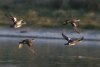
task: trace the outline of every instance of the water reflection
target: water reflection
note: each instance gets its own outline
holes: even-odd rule
[[[24,38],[0,38],[0,67],[100,67],[100,45],[99,47],[100,42],[98,41],[84,41],[80,43],[80,45],[70,47],[66,47],[64,44],[65,40],[60,40],[54,39],[56,40],[48,39],[35,39],[35,41],[33,41],[33,46],[37,53],[37,55],[35,55],[26,47],[28,46],[24,46],[22,49],[18,49],[18,42]]]

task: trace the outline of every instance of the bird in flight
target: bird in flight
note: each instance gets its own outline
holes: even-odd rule
[[[80,32],[78,28],[78,21],[79,23],[80,19],[68,19],[66,20],[65,20],[63,24],[65,25],[68,24],[68,23],[72,25],[74,29],[77,33],[81,33]]]
[[[11,26],[11,27],[18,28],[22,27],[25,23],[26,24],[27,23],[23,21],[25,20],[21,19],[19,21],[16,17],[9,15],[5,15],[9,18],[10,18],[13,23]]]
[[[67,42],[66,44],[65,42],[65,45],[72,46],[76,45],[81,42],[84,38],[85,37],[82,37],[78,39],[73,39],[66,36],[62,33],[63,38],[68,41]]]
[[[33,39],[25,39],[20,42],[19,43],[18,49],[19,48],[20,49],[25,45],[27,45],[34,54],[35,52],[35,51],[32,47],[32,40],[35,40]]]

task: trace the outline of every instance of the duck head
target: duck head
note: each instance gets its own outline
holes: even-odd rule
[[[80,22],[80,19],[75,19],[74,22]]]
[[[19,20],[22,22],[22,26],[23,25],[27,23],[23,20]]]

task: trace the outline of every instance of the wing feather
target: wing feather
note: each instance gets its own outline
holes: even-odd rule
[[[20,42],[18,47],[19,49],[23,47],[23,44],[21,43]]]
[[[77,44],[77,43],[81,42],[84,38],[85,37],[81,37],[81,38],[74,41],[73,42]]]
[[[80,30],[76,27],[74,27],[74,30],[78,33],[80,33]]]
[[[81,41],[85,38],[83,37],[82,37],[78,40]]]
[[[68,41],[71,39],[69,38],[62,33],[63,38],[67,40]]]
[[[72,24],[72,26],[77,27],[77,25],[74,21]]]

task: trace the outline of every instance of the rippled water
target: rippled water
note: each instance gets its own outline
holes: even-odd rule
[[[98,41],[84,41],[79,44],[80,45],[69,47],[64,45],[65,41],[66,42],[65,40],[51,39],[40,39],[36,38],[33,42],[33,48],[35,49],[36,55],[33,54],[30,49],[26,46],[25,45],[22,49],[18,49],[18,42],[23,39],[25,38],[12,38],[4,37],[2,38],[1,36],[0,41],[0,67],[100,67],[100,42]]]

